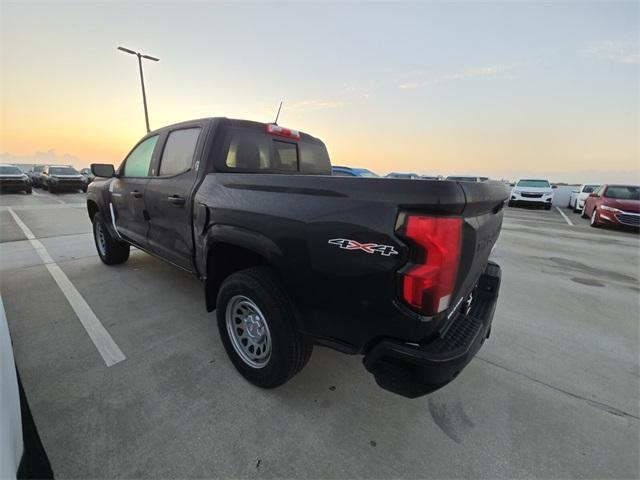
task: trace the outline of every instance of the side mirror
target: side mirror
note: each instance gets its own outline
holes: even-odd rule
[[[590,193],[589,196],[589,197],[593,198],[597,198],[598,196],[595,192],[594,193]]]
[[[557,189],[557,185],[552,185],[552,189]]]
[[[114,166],[110,164],[91,164],[90,168],[92,173],[97,177],[109,178],[114,176],[115,174]]]
[[[573,190],[572,193],[581,193],[577,190]]]

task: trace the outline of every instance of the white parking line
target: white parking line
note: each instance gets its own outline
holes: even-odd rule
[[[51,194],[46,194],[38,192],[34,189],[33,191],[32,189],[32,194],[33,194],[40,197],[47,197],[52,200],[53,200],[58,203],[62,204],[66,204],[66,202],[65,202],[59,198],[56,197]]]
[[[564,218],[568,225],[573,226],[575,225],[571,222],[571,221],[566,215],[560,208],[556,206],[555,208],[556,208],[563,218]]]
[[[36,251],[51,275],[61,290],[108,367],[127,359],[123,353],[87,303],[62,270],[53,260],[44,246],[33,234],[29,228],[25,225],[11,207],[7,209],[17,224],[22,230],[32,246]]]

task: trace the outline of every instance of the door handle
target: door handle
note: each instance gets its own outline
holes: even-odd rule
[[[168,201],[175,205],[184,205],[185,203],[185,198],[181,196],[177,195],[172,195],[167,197]]]
[[[140,191],[134,190],[135,191],[131,191],[130,194],[131,195],[135,198],[142,198],[143,196],[143,195]]]

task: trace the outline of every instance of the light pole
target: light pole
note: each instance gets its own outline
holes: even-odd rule
[[[137,56],[142,89],[142,93],[144,109],[146,126],[147,132],[150,132],[148,113],[144,80],[142,65],[142,58],[154,61],[159,61],[159,59],[148,55],[144,55],[138,52],[119,46],[118,50]]]

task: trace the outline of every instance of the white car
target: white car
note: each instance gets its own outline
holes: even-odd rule
[[[574,213],[579,213],[583,210],[586,199],[589,195],[597,190],[601,186],[596,184],[582,184],[578,189],[571,191],[568,207],[573,209]]]
[[[521,205],[543,206],[547,211],[551,209],[553,199],[554,195],[553,188],[548,180],[540,179],[519,179],[511,191],[509,202],[510,207]]]

